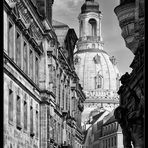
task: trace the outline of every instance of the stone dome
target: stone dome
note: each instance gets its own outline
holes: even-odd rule
[[[99,90],[101,89],[117,91],[119,87],[119,80],[120,74],[116,65],[116,61],[114,57],[110,57],[104,50],[94,49],[87,49],[84,53],[84,50],[78,50],[76,53],[75,51],[74,60],[76,71],[80,79],[80,82],[83,88],[88,91],[95,90]]]

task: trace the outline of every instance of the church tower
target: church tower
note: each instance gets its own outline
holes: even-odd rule
[[[87,119],[91,111],[98,110],[98,113],[101,109],[103,110],[107,110],[111,111],[112,110],[117,106],[119,102],[117,92],[120,84],[119,81],[120,74],[117,68],[116,64],[116,60],[113,55],[111,58],[103,48],[103,40],[101,34],[101,23],[102,15],[100,10],[99,9],[99,4],[94,0],[85,0],[85,1],[81,8],[81,12],[78,17],[79,21],[79,39],[77,43],[77,50],[74,54],[74,61],[76,72],[80,78],[80,82],[83,88],[85,94],[87,98],[84,104],[84,109],[82,117],[82,121],[83,123],[83,119]]]

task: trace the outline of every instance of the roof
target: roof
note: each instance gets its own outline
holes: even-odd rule
[[[90,124],[94,124],[101,116],[105,111],[102,112],[94,116],[93,115],[93,119],[90,123]]]
[[[108,119],[106,123],[103,124],[106,125],[112,123],[116,121],[115,116],[114,115],[110,117],[109,120]]]
[[[69,29],[69,26],[68,25],[58,21],[54,20],[52,20],[52,23],[53,27],[68,27]]]
[[[87,136],[88,130],[87,130],[83,132],[84,136],[83,144],[85,141]]]

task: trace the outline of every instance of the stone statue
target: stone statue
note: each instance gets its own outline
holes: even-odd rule
[[[126,99],[126,104],[122,106],[117,107],[114,112],[115,117],[120,125],[122,129],[123,136],[123,140],[124,148],[132,148],[131,142],[133,144],[134,148],[144,148],[144,142],[143,138],[144,132],[143,134],[144,128],[143,130],[144,124],[144,97],[142,94],[141,97],[137,96],[137,95],[134,91],[130,89],[131,95],[130,97]]]

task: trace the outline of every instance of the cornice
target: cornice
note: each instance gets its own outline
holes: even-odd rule
[[[11,60],[8,55],[4,52],[3,51],[3,55],[5,62],[3,62],[7,64],[8,61],[21,75],[33,86],[38,90],[36,91],[40,91],[39,87],[24,73],[14,62],[14,61]],[[4,67],[5,69],[5,66]]]

